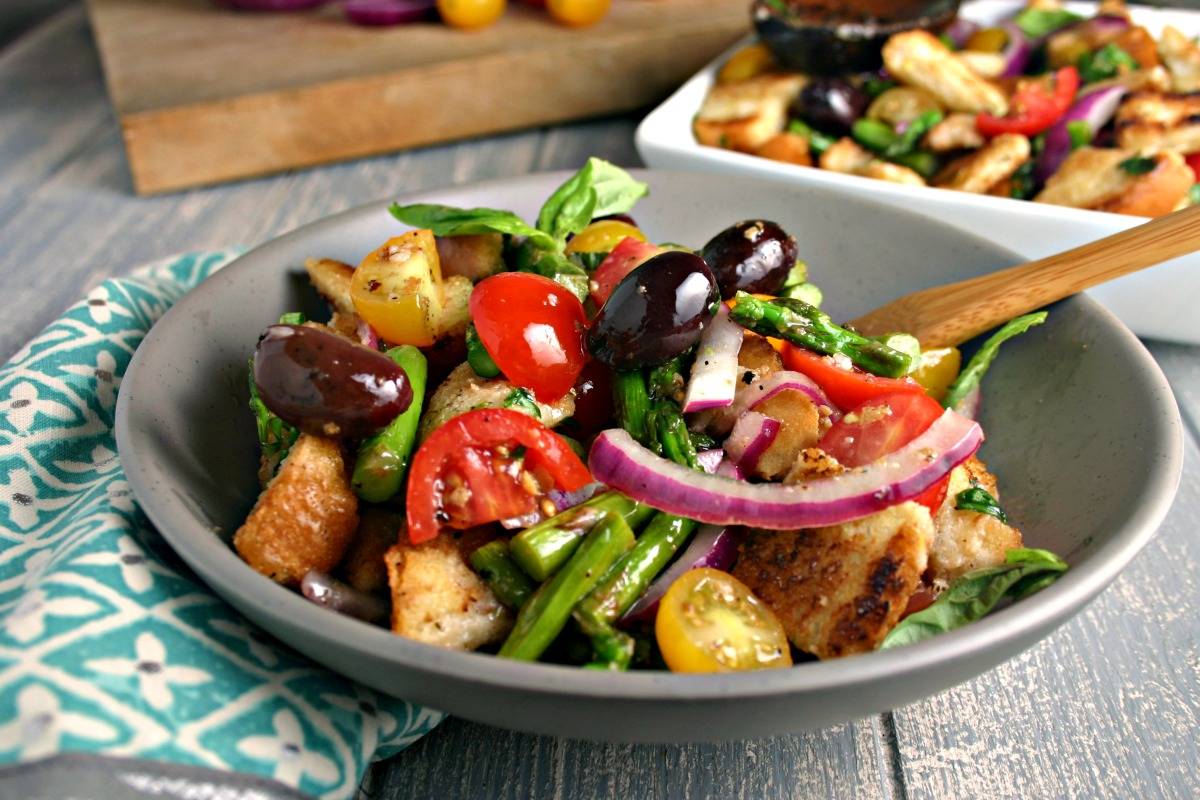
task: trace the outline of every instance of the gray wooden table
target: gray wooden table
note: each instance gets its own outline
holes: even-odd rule
[[[453,719],[369,775],[362,791],[371,798],[828,797],[867,798],[1195,798],[1200,791],[1200,348],[1150,343],[1175,388],[1188,427],[1187,468],[1178,498],[1159,535],[1116,583],[1073,622],[1008,664],[939,696],[876,717],[796,736],[721,745],[647,746],[601,745],[518,734]],[[0,295],[6,322],[0,330],[0,356],[7,357],[93,284],[144,262],[183,250],[256,244],[309,221],[366,201],[429,187],[576,166],[591,153],[625,164],[638,163],[631,141],[636,117],[622,117],[439,147],[214,188],[146,199],[133,197],[115,120],[106,101],[96,54],[82,10],[62,0],[8,0],[0,9]]]

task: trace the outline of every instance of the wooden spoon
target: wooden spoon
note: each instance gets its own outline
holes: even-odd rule
[[[901,297],[851,322],[853,326],[868,336],[900,331],[914,335],[927,348],[957,345],[994,328],[1016,316],[1027,313],[1101,283],[1200,250],[1200,206],[1193,206],[1059,254],[960,282],[925,289]]]

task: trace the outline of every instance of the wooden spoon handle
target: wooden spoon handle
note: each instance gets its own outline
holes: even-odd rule
[[[1014,317],[1029,312],[1106,281],[1200,250],[1200,206],[1193,206],[1070,250],[961,282],[934,287],[909,294],[853,321],[852,325],[869,336],[898,331],[912,333],[925,347],[955,346],[993,328]]]

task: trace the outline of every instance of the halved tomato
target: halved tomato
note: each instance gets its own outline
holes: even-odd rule
[[[937,402],[923,393],[906,392],[879,395],[856,406],[831,427],[817,445],[847,467],[857,467],[871,464],[906,445],[930,427],[945,411]],[[945,497],[949,480],[947,476],[914,499],[934,512],[940,507]]]
[[[866,401],[884,394],[905,393],[924,395],[926,391],[920,384],[907,377],[898,379],[876,376],[851,367],[841,367],[833,358],[784,342],[781,351],[782,358],[788,369],[803,373],[816,382],[834,404],[843,410],[854,408]]]
[[[602,306],[622,279],[648,259],[664,251],[664,249],[632,237],[626,237],[620,241],[600,264],[592,275],[592,287],[590,295],[597,308]]]
[[[592,481],[587,467],[562,438],[528,415],[508,409],[476,409],[453,418],[434,431],[417,450],[412,462],[406,494],[406,511],[409,540],[416,544],[435,538],[443,526],[458,530],[526,514],[534,510],[538,501],[551,487],[573,492]]]

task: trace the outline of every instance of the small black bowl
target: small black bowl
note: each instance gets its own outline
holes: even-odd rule
[[[778,63],[788,69],[809,74],[826,75],[876,71],[882,66],[881,47],[891,35],[921,27],[938,33],[957,17],[960,0],[753,0],[752,18],[761,39],[773,52]]]

